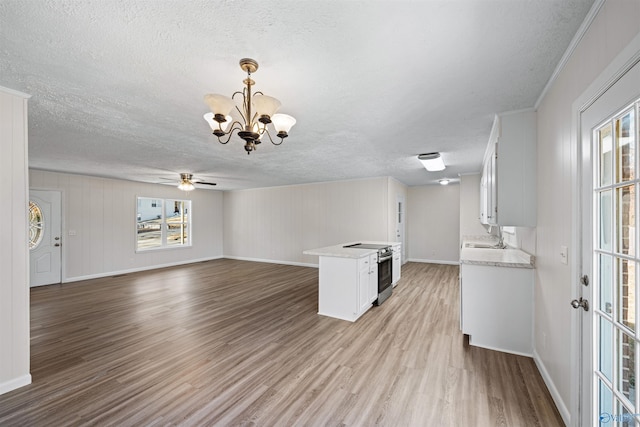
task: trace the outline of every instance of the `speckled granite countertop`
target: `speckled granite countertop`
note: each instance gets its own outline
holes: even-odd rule
[[[460,254],[460,263],[465,264],[482,265],[504,267],[527,268],[535,268],[535,257],[519,249],[509,247],[505,249],[465,247],[468,244],[493,244],[497,242],[497,239],[489,237],[464,236]]]
[[[344,246],[356,243],[374,244],[387,245],[391,246],[399,244],[399,242],[390,242],[368,241],[358,241],[356,242],[344,243],[337,245],[302,251],[304,255],[312,255],[347,258],[360,258],[377,252],[376,249],[346,248]]]

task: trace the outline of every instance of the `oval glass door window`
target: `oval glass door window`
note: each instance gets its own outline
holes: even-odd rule
[[[29,203],[29,246],[30,250],[37,248],[41,242],[44,234],[44,220],[43,216],[42,211],[38,205],[31,200]]]

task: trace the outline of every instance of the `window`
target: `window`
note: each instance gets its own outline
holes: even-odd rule
[[[145,250],[191,246],[190,221],[191,201],[187,200],[161,199],[138,197],[137,206],[136,250]]]
[[[43,234],[44,226],[44,221],[43,214],[39,206],[35,202],[31,201],[29,203],[29,248],[34,249],[38,247],[42,240],[44,233]]]

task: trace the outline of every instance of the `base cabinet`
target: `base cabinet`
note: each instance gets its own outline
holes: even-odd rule
[[[393,253],[392,268],[392,285],[395,287],[400,279],[401,277],[402,254],[401,253],[401,244],[397,244],[392,246]]]
[[[517,354],[531,356],[533,351],[533,269],[462,264],[460,274],[461,331],[469,336],[469,342],[472,345]]]
[[[367,311],[377,298],[377,283],[378,275],[377,254],[373,254],[358,258],[346,258],[319,256],[319,314],[350,321],[354,321]]]

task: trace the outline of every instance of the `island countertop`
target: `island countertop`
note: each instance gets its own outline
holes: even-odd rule
[[[330,257],[349,258],[360,258],[377,252],[377,249],[349,248],[345,248],[344,246],[360,243],[386,245],[391,246],[400,244],[400,242],[362,241],[356,241],[336,245],[313,249],[303,251],[303,254],[308,255],[326,256]]]

